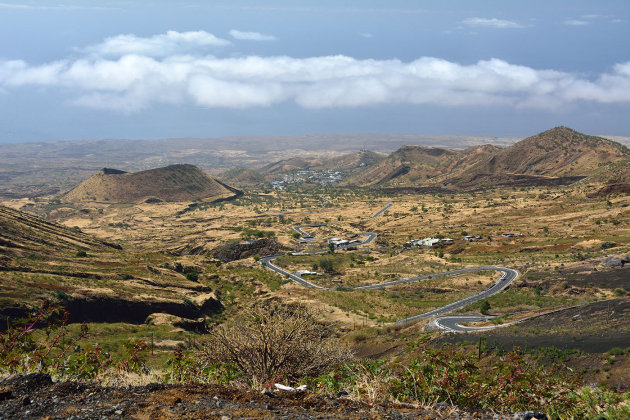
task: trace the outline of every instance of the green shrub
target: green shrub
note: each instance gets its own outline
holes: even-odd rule
[[[614,356],[622,355],[625,353],[624,349],[617,347],[611,348],[608,352],[609,355]]]
[[[496,361],[490,370],[481,369],[477,357],[452,347],[433,349],[427,347],[421,341],[419,349],[412,350],[417,356],[404,365],[395,363],[389,365],[382,361],[367,360],[341,365],[314,380],[314,384],[327,393],[345,389],[352,397],[370,402],[392,400],[420,404],[433,404],[437,401],[446,402],[470,409],[489,409],[507,412],[530,410],[544,411],[554,418],[561,414],[569,417],[579,410],[588,411],[586,405],[575,405],[579,397],[573,390],[576,386],[576,380],[568,370],[557,367],[548,368],[529,360],[518,350],[507,354]]]
[[[67,301],[71,299],[71,297],[65,292],[61,290],[56,290],[51,293],[52,297],[58,300]]]
[[[190,281],[197,282],[198,282],[199,278],[199,274],[197,272],[191,271],[185,274],[186,279]]]

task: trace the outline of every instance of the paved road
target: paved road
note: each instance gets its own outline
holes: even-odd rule
[[[327,288],[311,283],[294,274],[287,271],[279,267],[274,265],[271,261],[276,258],[285,255],[285,254],[278,255],[262,257],[259,261],[263,266],[280,274],[289,278],[297,283],[309,288],[320,289],[327,289]]]
[[[314,239],[314,236],[303,230],[303,228],[310,227],[319,227],[331,225],[330,223],[319,223],[317,224],[313,224],[294,226],[294,230],[298,232],[302,237],[302,239]]]
[[[433,326],[450,332],[461,332],[478,331],[492,329],[499,327],[504,327],[509,326],[528,320],[580,307],[586,305],[584,304],[561,308],[523,318],[510,322],[497,325],[473,327],[468,327],[459,325],[463,323],[486,321],[493,319],[496,316],[471,315],[449,316],[436,318],[432,322]]]
[[[481,266],[477,267],[473,267],[441,273],[439,275],[454,275],[472,271],[481,271],[494,270],[504,272],[499,280],[486,290],[476,294],[444,306],[431,311],[416,315],[396,321],[398,323],[405,323],[440,315],[446,314],[469,305],[498,293],[503,290],[518,277],[518,271],[509,268],[498,266]],[[462,319],[458,322],[471,322]],[[434,277],[439,276],[434,274]]]
[[[438,328],[451,332],[455,332],[476,331],[495,328],[498,326],[474,327],[469,327],[461,326],[460,323],[465,323],[487,321],[495,317],[492,316],[475,315],[461,315],[457,316],[453,316],[439,317],[433,320],[433,325]]]
[[[370,217],[374,218],[379,216],[391,207],[393,206],[393,203],[388,203],[385,207],[380,210]]]
[[[498,293],[503,290],[518,277],[518,271],[509,268],[498,266],[479,266],[453,270],[445,272],[391,281],[383,283],[355,287],[354,290],[366,290],[381,289],[392,286],[422,281],[437,277],[452,276],[474,271],[499,271],[503,273],[500,279],[490,287],[484,291],[430,311],[395,321],[398,323],[409,323],[422,319],[446,314]],[[273,264],[273,260],[285,254],[261,257],[260,262],[263,266],[280,274],[308,288],[327,290],[334,289],[317,285],[301,278],[300,276],[289,272]],[[468,327],[461,327],[459,323],[471,322],[488,319],[485,317],[471,320],[471,316],[467,315],[436,318],[433,322],[439,328],[449,331],[467,331],[476,328]],[[356,235],[367,237],[359,243],[343,245],[338,248],[345,248],[368,244],[377,238],[377,234],[373,232],[361,232]],[[304,231],[304,227],[319,227],[327,224],[314,224],[297,226],[293,228],[305,238],[313,238],[313,236]],[[327,254],[329,250],[316,251],[299,253],[299,255],[306,255]],[[479,327],[485,329],[489,327]]]

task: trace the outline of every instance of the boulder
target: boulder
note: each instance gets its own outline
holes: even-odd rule
[[[607,257],[602,260],[602,264],[607,267],[623,267],[625,264],[630,262],[630,256],[626,256],[625,258],[621,257],[614,256],[610,256],[608,257]]]

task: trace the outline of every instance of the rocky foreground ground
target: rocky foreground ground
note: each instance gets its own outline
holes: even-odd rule
[[[223,419],[262,418],[303,419],[336,419],[340,418],[363,419],[519,419],[547,418],[532,412],[505,415],[488,412],[469,412],[444,404],[424,408],[387,402],[370,405],[352,400],[345,395],[323,395],[306,392],[281,391],[262,393],[217,385],[209,386],[205,385],[185,386],[154,384],[135,386],[105,387],[95,383],[53,382],[47,374],[31,374],[0,379],[0,420],[37,419]]]

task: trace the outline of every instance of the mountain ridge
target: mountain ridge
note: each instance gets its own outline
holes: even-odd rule
[[[345,185],[358,186],[373,186],[377,185],[392,186],[444,186],[456,189],[479,187],[489,185],[511,185],[546,184],[553,185],[569,183],[604,172],[606,168],[630,157],[630,151],[622,144],[600,137],[587,135],[563,126],[559,126],[519,141],[513,145],[502,149],[491,145],[474,146],[463,150],[455,150],[417,146],[403,146],[379,163],[355,175],[347,181]]]

